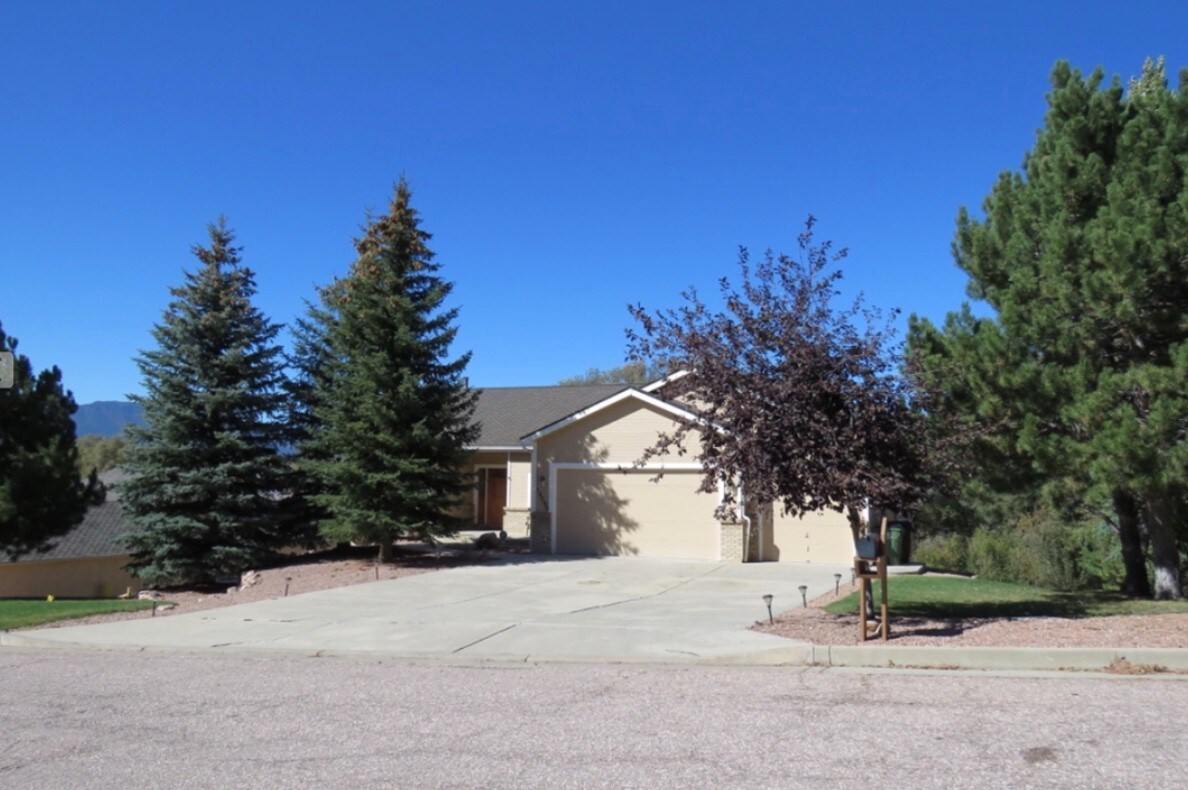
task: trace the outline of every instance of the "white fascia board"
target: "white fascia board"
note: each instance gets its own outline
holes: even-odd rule
[[[650,393],[661,388],[668,384],[679,380],[688,375],[690,371],[682,369],[663,378],[648,384],[641,388],[641,392]]]
[[[524,442],[533,443],[545,436],[551,434],[585,418],[628,399],[634,399],[679,417],[693,421],[700,421],[696,414],[664,401],[637,389],[629,388],[607,398],[524,437]]]
[[[703,469],[702,464],[695,462],[650,462],[640,465],[630,461],[618,462],[554,462],[550,465],[556,469],[576,469],[607,470],[628,472],[635,471],[699,471]]]
[[[524,445],[513,445],[509,446],[497,445],[488,446],[478,445],[468,445],[463,447],[464,450],[473,452],[482,451],[517,452],[529,452],[531,448]]]

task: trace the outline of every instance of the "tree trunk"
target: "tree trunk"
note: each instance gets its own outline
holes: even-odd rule
[[[861,514],[859,510],[854,506],[846,505],[846,512],[850,528],[851,528],[854,545],[855,555],[857,550],[857,542],[862,534],[863,524]]]
[[[1125,578],[1122,585],[1122,592],[1131,597],[1151,598],[1152,593],[1143,550],[1140,529],[1140,516],[1137,502],[1129,491],[1119,489],[1113,493],[1113,502],[1118,521],[1118,529],[1125,572]]]
[[[393,541],[389,539],[380,540],[377,558],[377,564],[385,564],[390,562],[392,553]]]
[[[1154,568],[1154,598],[1161,600],[1181,599],[1182,594],[1180,579],[1179,556],[1174,519],[1174,506],[1168,494],[1159,492],[1144,497],[1147,505],[1147,527],[1150,541],[1151,557]]]

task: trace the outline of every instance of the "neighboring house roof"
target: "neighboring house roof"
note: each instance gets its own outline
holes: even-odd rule
[[[44,552],[32,552],[22,555],[16,562],[88,558],[128,555],[128,550],[118,538],[129,530],[125,523],[122,507],[119,502],[109,500],[100,505],[89,507],[82,522],[67,534],[54,540],[52,549]],[[15,561],[0,551],[0,561]]]
[[[525,435],[627,389],[627,385],[611,384],[607,385],[519,387],[486,388],[479,390],[479,398],[475,413],[475,421],[480,424],[481,433],[473,448],[505,449],[526,447],[522,439]]]
[[[120,499],[119,492],[119,485],[131,479],[131,475],[119,468],[114,468],[98,474],[99,480],[103,483],[106,488],[106,502],[117,501]]]
[[[117,538],[128,531],[123,513],[116,484],[129,479],[129,475],[118,468],[99,473],[98,478],[108,488],[105,503],[89,507],[81,523],[65,535],[52,541],[52,548],[44,552],[29,552],[14,560],[4,552],[0,552],[0,562],[75,559],[126,555],[129,551]]]

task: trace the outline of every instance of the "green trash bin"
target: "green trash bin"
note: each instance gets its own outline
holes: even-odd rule
[[[910,559],[910,551],[911,521],[889,521],[887,529],[887,561],[889,565],[903,565],[908,563]]]

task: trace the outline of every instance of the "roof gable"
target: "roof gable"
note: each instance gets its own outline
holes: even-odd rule
[[[546,425],[523,437],[524,442],[531,443],[576,423],[626,400],[635,400],[679,418],[695,421],[699,419],[696,414],[676,404],[668,402],[635,388],[628,388]]]

